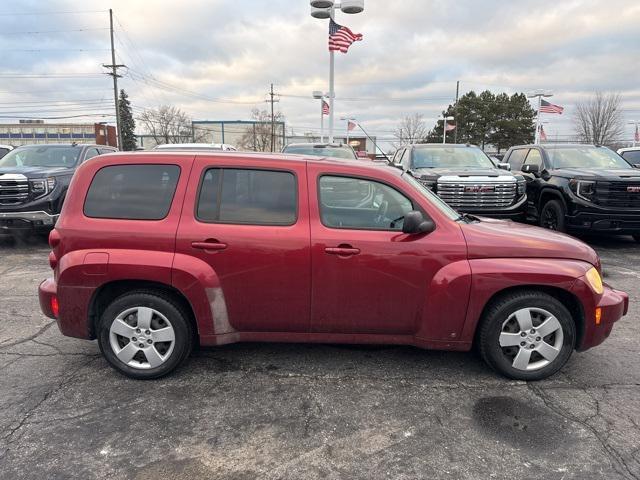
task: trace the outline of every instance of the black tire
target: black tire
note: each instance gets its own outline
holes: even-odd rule
[[[99,320],[97,336],[100,349],[105,358],[112,367],[126,376],[136,379],[155,379],[166,375],[173,371],[187,359],[191,352],[194,341],[194,332],[187,312],[168,295],[160,292],[144,290],[138,290],[120,296],[110,303],[101,316]],[[111,344],[111,327],[119,315],[137,307],[145,307],[153,309],[168,320],[169,326],[173,327],[174,338],[172,349],[167,348],[167,358],[157,367],[140,368],[132,367],[118,358]],[[157,354],[159,348],[172,343],[166,342],[148,347],[145,343],[145,348],[154,348]],[[163,327],[166,322],[154,312],[153,321],[159,322]],[[143,356],[138,358],[146,360],[144,352]],[[124,347],[129,342],[125,340]],[[141,366],[144,361],[140,361]]]
[[[640,234],[634,234],[636,235],[632,235],[634,240],[638,243],[640,243]]]
[[[540,213],[539,224],[541,227],[562,232],[566,232],[566,210],[563,204],[560,200],[551,200],[545,203]]]
[[[576,339],[576,326],[568,310],[560,301],[548,294],[534,290],[515,292],[504,296],[495,301],[487,308],[479,328],[477,339],[479,352],[484,361],[492,368],[503,375],[512,379],[532,381],[544,379],[554,374],[566,364],[574,350]],[[512,318],[515,312],[526,308],[541,309],[551,314],[557,319],[562,330],[562,338],[557,339],[559,343],[557,356],[545,366],[532,370],[517,369],[513,365],[516,356],[510,356],[513,352],[508,348],[521,350],[527,347],[502,347],[499,342],[502,333],[509,333],[508,319]],[[531,359],[545,360],[536,350],[532,350]],[[554,340],[554,334],[546,337]]]

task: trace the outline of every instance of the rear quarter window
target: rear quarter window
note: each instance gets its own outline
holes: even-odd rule
[[[101,168],[95,175],[87,193],[84,206],[84,215],[93,218],[140,220],[160,220],[166,217],[171,206],[180,174],[180,167],[176,165],[144,164],[146,165],[114,165]]]

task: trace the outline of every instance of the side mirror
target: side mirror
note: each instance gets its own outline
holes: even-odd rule
[[[508,163],[501,162],[496,165],[498,169],[502,169],[504,170],[511,171],[511,165]]]
[[[632,164],[634,168],[636,168],[640,169],[640,163],[636,163]]]
[[[538,165],[534,164],[527,164],[529,165],[524,165],[522,168],[522,172],[532,174],[536,176],[540,173],[540,169]]]
[[[429,233],[435,230],[435,223],[429,218],[425,219],[421,211],[409,211],[404,217],[402,232],[406,234],[416,234]]]

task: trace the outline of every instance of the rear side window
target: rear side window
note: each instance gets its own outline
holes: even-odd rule
[[[296,178],[291,172],[247,169],[213,168],[205,172],[201,184],[196,213],[197,220],[209,223],[250,224],[257,225],[293,225],[297,219],[297,187]]]
[[[115,165],[105,167],[99,170],[94,177],[88,191],[84,206],[84,213],[87,217],[100,218],[140,220],[159,220],[166,217],[170,208],[180,174],[180,168],[176,165]]]

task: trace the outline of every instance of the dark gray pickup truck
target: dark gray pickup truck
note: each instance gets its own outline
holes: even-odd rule
[[[46,231],[53,227],[59,215],[70,182],[76,168],[85,161],[96,156],[117,151],[114,147],[99,145],[75,144],[45,144],[22,146],[12,150],[0,159],[0,230],[24,235],[34,231]]]

